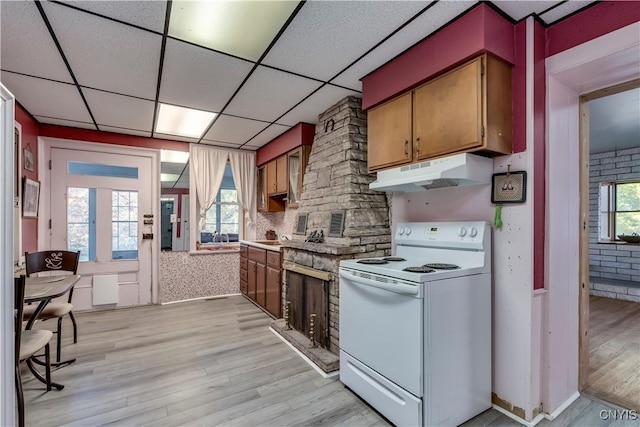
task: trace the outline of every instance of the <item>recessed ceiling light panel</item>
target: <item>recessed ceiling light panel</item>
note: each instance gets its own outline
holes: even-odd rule
[[[216,115],[216,113],[174,106],[160,103],[158,117],[156,125],[155,132],[163,134],[174,135],[196,138],[200,137]]]
[[[173,37],[253,61],[257,61],[300,2],[298,1],[205,1],[173,0],[172,4],[170,21],[168,34]]]

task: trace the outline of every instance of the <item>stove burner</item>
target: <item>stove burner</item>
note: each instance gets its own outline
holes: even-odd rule
[[[424,264],[424,267],[436,269],[446,270],[450,270],[459,269],[460,267],[456,265],[452,264],[438,263],[427,263],[429,264]]]
[[[357,263],[374,265],[377,264],[386,264],[389,262],[383,259],[362,259],[358,261],[357,262]]]
[[[415,267],[408,267],[403,269],[403,271],[411,272],[416,273],[430,273],[436,271],[433,269],[429,268],[425,266],[417,266]]]
[[[383,260],[388,261],[396,262],[399,261],[405,261],[407,260],[401,257],[389,256],[387,257],[382,258]]]

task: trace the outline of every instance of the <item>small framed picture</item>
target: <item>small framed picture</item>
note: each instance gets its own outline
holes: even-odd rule
[[[30,218],[38,218],[39,195],[40,187],[40,182],[24,177],[23,184],[23,217]]]
[[[526,200],[526,171],[520,171],[516,172],[499,173],[493,174],[491,198],[491,202],[494,204],[511,203],[524,203]]]
[[[33,154],[28,148],[24,148],[24,169],[30,171],[34,171],[34,161]]]

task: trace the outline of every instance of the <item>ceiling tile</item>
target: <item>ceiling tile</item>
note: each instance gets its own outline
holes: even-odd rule
[[[264,59],[262,63],[326,81],[346,67],[366,51],[382,40],[421,9],[426,6],[427,2],[419,1],[313,1],[307,2]]]
[[[92,120],[81,97],[77,88],[73,85],[10,73],[2,72],[2,82],[14,95],[17,101],[33,115],[91,123]]]
[[[519,21],[533,13],[539,13],[561,2],[556,0],[552,1],[547,0],[537,1],[517,0],[519,1],[507,0],[494,0],[493,3],[500,9],[513,19]]]
[[[118,127],[100,125],[100,130],[106,132],[110,132],[122,134],[138,136],[149,137],[151,136],[151,132],[141,131],[130,129],[126,129]]]
[[[215,112],[219,112],[228,101],[236,89],[252,68],[252,63],[215,52],[173,39],[167,39],[159,101],[171,104],[187,106],[198,109]]]
[[[85,129],[96,130],[95,124],[91,123],[81,122],[70,120],[57,119],[49,117],[39,116],[35,115],[34,118],[41,124],[47,124],[63,126],[77,128]]]
[[[354,96],[361,97],[361,93],[329,85],[326,85],[308,98],[299,105],[279,119],[278,123],[286,124],[293,126],[300,122],[316,124],[318,120],[318,116],[340,100],[347,96]]]
[[[167,2],[163,1],[97,1],[76,0],[72,1],[62,1],[66,4],[124,22],[139,26],[154,31],[161,33],[164,31],[164,26]]]
[[[289,127],[276,124],[272,124],[266,129],[242,147],[245,148],[258,148],[266,144],[272,140],[285,132],[291,128]]]
[[[0,64],[2,69],[45,78],[71,83],[73,81],[46,27],[34,2],[0,1],[0,13],[2,17],[2,23],[0,27]]]
[[[572,0],[561,4],[557,7],[539,16],[546,24],[551,24],[560,19],[566,16],[595,2],[593,1],[588,1]]]
[[[159,133],[154,133],[153,136],[154,138],[171,140],[178,141],[194,143],[198,143],[198,138],[193,138],[180,136],[163,134]]]
[[[450,21],[475,4],[475,1],[440,1],[374,50],[331,82],[347,87],[361,91],[362,87],[360,79],[381,66],[423,39]]]
[[[102,125],[118,127],[148,132],[152,130],[153,122],[154,102],[110,93],[86,88],[83,88],[84,95],[98,125],[102,128]]]
[[[242,144],[254,136],[259,132],[269,126],[269,123],[231,116],[225,115],[221,115],[215,122],[213,126],[205,136],[204,139],[215,141],[220,141],[238,144]]]
[[[640,88],[629,90],[593,100],[588,103],[589,115],[589,144],[591,153],[595,153],[636,147],[640,147]]]
[[[319,82],[261,66],[257,68],[224,112],[233,115],[272,122],[294,105],[320,86]]]
[[[227,148],[231,148],[235,149],[239,148],[242,144],[227,143],[222,141],[218,141],[202,139],[201,144],[212,146]]]
[[[78,81],[81,85],[149,99],[155,99],[162,38],[161,36],[81,12],[51,2],[43,2],[42,4],[65,54]]]

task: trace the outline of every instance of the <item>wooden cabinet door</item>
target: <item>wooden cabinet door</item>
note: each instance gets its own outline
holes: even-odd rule
[[[285,155],[276,158],[276,194],[286,194],[288,189],[288,179],[287,156]]]
[[[483,144],[482,132],[483,112],[482,56],[414,90],[413,95],[413,132],[416,161],[456,152],[465,151]]]
[[[265,264],[260,263],[256,263],[256,296],[255,300],[260,306],[265,307],[266,299],[266,268]]]
[[[408,163],[413,160],[412,149],[412,101],[412,94],[408,93],[401,96],[368,111],[368,168],[370,172],[382,169],[386,167]]]
[[[277,318],[281,318],[281,270],[267,265],[266,274],[266,298],[265,309],[270,313]]]
[[[276,194],[277,190],[277,164],[275,159],[267,163],[266,168],[267,171],[266,176],[267,177],[266,181],[267,195],[271,195]]]
[[[247,263],[248,267],[247,272],[248,276],[247,281],[247,296],[256,302],[257,275],[257,262],[249,259]]]

